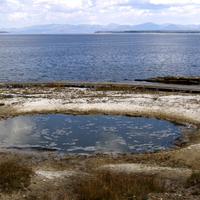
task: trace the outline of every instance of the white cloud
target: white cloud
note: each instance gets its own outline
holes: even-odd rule
[[[9,20],[16,21],[23,19],[26,19],[27,21],[27,13],[16,12],[14,13],[9,14]]]
[[[90,0],[35,0],[35,4],[40,5],[44,5],[55,6],[62,7],[70,9],[80,8],[79,9],[86,7],[84,6],[92,6],[92,1]]]
[[[185,23],[198,23],[198,19],[200,19],[200,0],[142,0],[92,0],[0,0],[0,21],[1,27],[12,26],[14,27],[27,26],[39,24],[62,23],[73,24],[80,24],[85,23],[89,24],[93,23],[104,24],[114,23],[123,24],[135,24],[144,23],[149,21],[160,24],[165,23],[175,23],[183,21]]]
[[[82,0],[75,0],[71,1],[61,0],[57,1],[59,0],[53,0],[55,1],[51,0],[48,4],[53,5],[55,5],[68,8],[68,9],[81,8],[82,4]]]
[[[155,4],[200,4],[200,1],[198,0],[166,0],[168,1],[162,0],[150,0],[150,3]]]

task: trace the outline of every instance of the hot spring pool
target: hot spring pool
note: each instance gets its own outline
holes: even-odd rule
[[[77,116],[62,114],[49,114],[47,115],[36,115],[20,116],[0,121],[0,147],[4,147],[28,149],[35,147],[53,149],[59,152],[74,153],[92,153],[113,151],[116,152],[133,152],[140,153],[146,151],[151,152],[160,149],[160,150],[167,149],[173,146],[169,143],[176,139],[182,131],[181,130],[181,126],[176,126],[169,122],[164,120],[160,120],[153,118],[117,116],[113,115],[77,115]]]

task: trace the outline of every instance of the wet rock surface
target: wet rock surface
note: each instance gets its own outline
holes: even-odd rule
[[[135,79],[135,81],[142,81],[151,82],[166,83],[171,84],[169,83],[175,84],[192,85],[199,85],[200,83],[200,76],[193,76],[181,75],[178,75],[174,76],[159,77],[155,77],[147,79]]]

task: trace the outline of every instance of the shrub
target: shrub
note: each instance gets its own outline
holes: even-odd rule
[[[13,161],[8,161],[10,162],[7,162],[0,164],[0,189],[4,192],[12,192],[13,190],[17,190],[22,189],[26,187],[30,184],[31,177],[30,177],[33,173],[32,169],[31,169],[26,166],[22,166]]]
[[[78,194],[78,200],[108,200],[106,199],[113,200],[123,200],[128,199],[141,200],[146,199],[148,194],[151,192],[164,192],[164,182],[158,181],[154,174],[153,176],[138,174],[127,174],[125,173],[119,174],[108,172],[97,172],[87,179],[79,178],[75,181],[74,190],[75,193]]]

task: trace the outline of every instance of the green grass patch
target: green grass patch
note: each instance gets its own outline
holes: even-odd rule
[[[88,178],[79,178],[75,181],[74,186],[74,192],[78,195],[77,199],[80,200],[127,200],[142,200],[147,199],[147,195],[151,192],[164,192],[164,188],[165,182],[157,180],[155,175],[151,176],[139,174],[130,174],[122,173],[118,174],[109,172],[97,172],[93,174]]]
[[[22,166],[17,163],[13,161],[8,161],[10,162],[7,162],[0,164],[0,187],[1,191],[7,193],[11,193],[12,191],[22,189],[26,187],[30,184],[31,176],[33,173],[32,169],[26,166]]]

